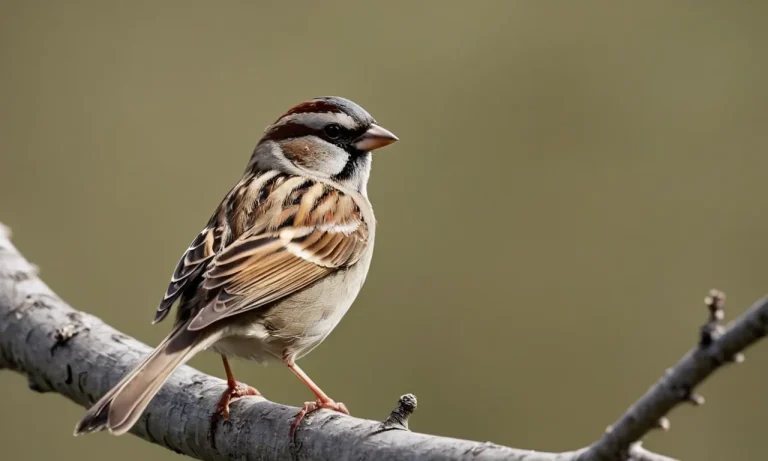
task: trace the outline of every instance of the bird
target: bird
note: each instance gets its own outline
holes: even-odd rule
[[[212,414],[212,421],[229,418],[229,403],[244,396],[261,395],[255,388],[236,382],[227,358],[240,358],[264,364],[274,362],[285,364],[312,392],[315,400],[304,403],[291,424],[292,435],[306,415],[323,408],[349,414],[345,405],[330,398],[296,363],[329,336],[355,300],[367,276],[374,248],[375,220],[367,192],[373,151],[398,141],[398,137],[378,124],[360,105],[341,97],[325,95],[296,104],[265,129],[247,164],[243,176],[225,196],[201,232],[194,239],[179,261],[152,323],[159,323],[176,307],[175,319],[169,335],[114,387],[89,408],[75,429],[75,435],[106,429],[117,436],[128,432],[173,371],[198,353],[209,348],[221,355],[228,383]]]

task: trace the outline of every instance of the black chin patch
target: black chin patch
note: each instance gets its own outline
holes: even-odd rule
[[[354,175],[359,168],[362,168],[370,153],[351,148],[347,150],[350,155],[349,158],[344,167],[340,172],[333,177],[334,180],[343,181],[349,179],[354,176]]]

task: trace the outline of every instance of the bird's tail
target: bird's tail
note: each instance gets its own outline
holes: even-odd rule
[[[212,344],[217,339],[198,331],[188,331],[185,325],[179,325],[149,356],[131,371],[113,388],[88,410],[86,414],[75,428],[75,435],[107,429],[115,435],[124,434],[133,426],[149,403],[175,369],[182,365],[196,353]]]

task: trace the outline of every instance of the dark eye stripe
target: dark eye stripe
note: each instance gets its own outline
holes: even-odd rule
[[[304,136],[313,135],[331,142],[336,142],[340,139],[350,138],[358,136],[364,131],[364,127],[357,126],[352,119],[345,115],[308,113],[298,115],[292,120],[284,120],[268,128],[266,133],[262,139],[265,140],[280,141]],[[338,133],[328,132],[328,128],[333,126],[337,127]]]
[[[303,124],[290,122],[275,126],[272,127],[263,138],[265,140],[283,140],[298,137],[315,134],[315,135],[320,134],[318,130]]]

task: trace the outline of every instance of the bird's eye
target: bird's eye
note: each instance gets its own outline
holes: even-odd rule
[[[329,139],[337,139],[340,137],[341,133],[341,128],[338,124],[332,123],[333,124],[329,124],[324,127],[324,132]]]

